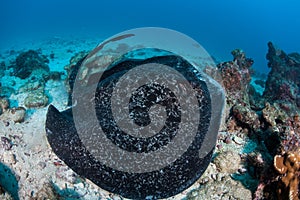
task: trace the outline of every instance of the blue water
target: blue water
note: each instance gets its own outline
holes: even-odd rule
[[[149,26],[165,27],[177,30],[186,34],[197,40],[211,54],[221,61],[232,60],[231,49],[241,48],[251,57],[255,60],[254,68],[262,72],[268,71],[265,55],[267,51],[267,42],[272,41],[287,52],[300,52],[300,14],[299,9],[300,1],[294,0],[285,1],[281,0],[254,0],[250,1],[232,0],[222,1],[213,0],[207,1],[153,0],[149,1],[133,0],[122,1],[118,0],[111,1],[89,0],[82,1],[76,0],[12,0],[8,1],[0,0],[0,47],[12,46],[16,39],[31,38],[40,38],[44,36],[52,36],[73,34],[74,35],[99,36],[99,43],[102,39],[122,31],[133,28]]]

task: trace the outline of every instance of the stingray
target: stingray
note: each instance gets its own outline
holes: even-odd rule
[[[213,119],[216,123],[218,128],[220,116],[213,116],[212,107],[215,103],[211,101],[210,91],[205,79],[202,78],[200,73],[188,62],[179,56],[171,55],[166,56],[157,56],[143,60],[133,59],[125,59],[116,63],[107,71],[103,75],[98,83],[95,95],[95,108],[99,124],[103,130],[107,138],[115,145],[125,151],[140,154],[145,154],[154,152],[171,143],[178,133],[183,114],[180,106],[175,95],[169,89],[156,84],[151,84],[140,87],[138,91],[130,97],[129,108],[131,115],[131,119],[139,126],[147,126],[151,121],[148,114],[150,108],[156,104],[159,104],[165,108],[168,117],[162,129],[156,134],[150,137],[146,137],[142,138],[127,134],[118,126],[114,119],[110,105],[111,92],[120,78],[127,72],[137,66],[145,64],[154,63],[162,64],[170,67],[181,73],[192,86],[196,93],[197,101],[197,110],[200,116],[197,131],[186,151],[178,158],[162,168],[161,169],[137,173],[115,169],[97,159],[94,155],[85,145],[78,134],[75,124],[72,109],[76,108],[76,105],[70,109],[60,112],[51,104],[48,109],[45,127],[47,138],[50,145],[55,154],[62,160],[75,172],[79,175],[88,179],[100,187],[110,192],[132,199],[144,199],[149,198],[153,199],[164,198],[176,195],[191,186],[203,173],[210,162],[213,153],[213,149],[209,149],[204,156],[199,156],[201,149],[204,144],[204,138],[211,132],[210,127]],[[131,165],[143,165],[143,163],[131,163]],[[139,94],[148,94],[140,97]],[[159,101],[156,99],[164,99]]]

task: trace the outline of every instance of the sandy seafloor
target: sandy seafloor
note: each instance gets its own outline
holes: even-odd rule
[[[4,164],[1,168],[0,175],[0,183],[12,196],[16,197],[18,192],[19,199],[42,199],[43,196],[51,194],[52,190],[51,184],[55,185],[55,192],[61,196],[61,199],[125,199],[103,190],[89,181],[79,177],[61,161],[57,157],[52,151],[46,139],[45,126],[47,108],[26,109],[25,121],[21,123],[15,123],[11,120],[5,118],[5,114],[0,116],[0,137],[13,137],[13,145],[11,150],[0,149],[0,161]],[[47,55],[50,61],[49,66],[52,71],[64,71],[64,68],[74,54],[83,50],[88,51],[92,50],[104,38],[99,38],[53,37],[38,41],[30,41],[13,45],[8,48],[0,50],[0,62],[5,61],[6,65],[12,60],[21,52],[31,49],[36,50],[40,49],[43,55]],[[45,90],[50,96],[49,104],[53,105],[60,110],[66,110],[68,96],[64,80],[58,81],[49,80],[46,84]],[[10,76],[6,75],[0,78],[1,85],[17,88],[25,84],[24,80]],[[11,104],[10,107],[23,106],[23,104],[26,93],[20,93],[16,94],[12,94],[9,98]],[[199,188],[200,180],[185,191],[168,199],[190,199],[191,193],[195,188]],[[223,144],[224,149],[228,148],[238,153],[245,150],[239,143],[232,143],[229,145]],[[209,167],[205,176],[213,176],[217,173],[212,163]],[[2,194],[1,199],[9,199],[8,194]],[[50,53],[54,53],[54,59],[49,58]],[[248,145],[251,150],[253,147],[254,143]],[[7,173],[7,167],[12,171]],[[15,85],[12,84],[14,79]],[[239,142],[245,143],[244,140]],[[198,199],[202,199],[199,195]],[[235,140],[241,140],[240,138]]]

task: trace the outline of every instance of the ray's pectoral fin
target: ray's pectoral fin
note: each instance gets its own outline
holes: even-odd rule
[[[72,117],[72,113],[71,109],[61,112],[60,112],[51,104],[48,109],[47,115],[46,126],[46,133],[48,141],[52,149],[56,155],[81,176],[85,172],[81,172],[84,167],[82,163],[88,159],[89,152],[87,152],[86,148],[82,145],[81,141],[76,131],[76,128],[73,121]]]

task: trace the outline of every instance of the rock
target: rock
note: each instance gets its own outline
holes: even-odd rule
[[[53,53],[52,52],[49,56],[52,61],[55,57],[55,54]]]
[[[49,100],[47,96],[42,92],[44,91],[36,91],[29,93],[27,97],[25,98],[24,103],[27,108],[31,108],[44,107],[48,104],[48,100]]]
[[[264,107],[265,101],[263,97],[262,99],[262,95],[264,89],[264,88],[262,88],[263,90],[259,91],[257,91],[257,87],[254,87],[253,84],[250,84],[249,91],[249,100],[250,108],[255,111],[261,111]]]
[[[20,123],[24,121],[26,113],[26,109],[23,107],[16,107],[18,108],[13,108],[9,110],[9,118],[15,122],[16,123]]]
[[[123,199],[119,196],[117,195],[112,195],[111,199],[114,200],[121,200]]]
[[[300,109],[300,94],[299,94],[296,99],[296,104],[299,109]]]
[[[2,110],[3,111],[7,110],[9,107],[9,100],[6,98],[5,97],[3,98],[0,97],[0,107]]]
[[[227,151],[223,153],[220,153],[213,161],[220,172],[229,173],[235,173],[239,168],[241,160],[240,156],[238,153],[231,151]]]

